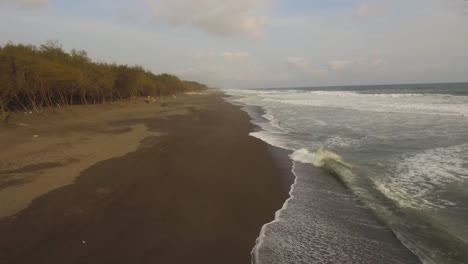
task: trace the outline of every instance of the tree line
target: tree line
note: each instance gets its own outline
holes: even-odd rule
[[[0,111],[4,117],[8,112],[22,110],[40,112],[45,107],[58,107],[77,104],[95,104],[146,96],[165,96],[186,91],[206,89],[205,85],[196,82],[184,81],[173,75],[167,74],[155,74],[138,66],[132,66],[93,62],[88,56],[86,51],[74,50],[66,52],[58,42],[48,41],[47,43],[39,46],[8,43],[4,47],[0,46]]]

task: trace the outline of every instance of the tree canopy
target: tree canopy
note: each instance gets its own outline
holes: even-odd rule
[[[8,44],[0,48],[0,111],[4,114],[11,111],[24,110],[40,112],[42,108],[76,104],[93,104],[144,96],[163,96],[188,91],[207,89],[205,85],[196,82],[184,81],[173,75],[167,74],[155,74],[138,66],[132,66],[93,62],[88,56],[87,52],[73,49],[69,52],[64,51],[59,42],[49,40],[47,43],[39,46],[8,43]]]

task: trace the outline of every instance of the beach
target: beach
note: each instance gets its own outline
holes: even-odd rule
[[[225,102],[220,93],[209,92],[205,94],[186,95],[154,100],[143,100],[91,106],[74,106],[63,109],[48,110],[42,114],[16,113],[8,123],[0,126],[0,263],[250,263],[252,249],[263,225],[274,219],[274,214],[288,197],[285,177],[290,177],[272,157],[286,154],[281,152],[271,155],[273,148],[262,141],[248,135],[255,126],[249,122],[249,116],[238,107]]]

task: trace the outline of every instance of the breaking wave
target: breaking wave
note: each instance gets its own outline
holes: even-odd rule
[[[339,164],[343,165],[347,167],[352,167],[352,166],[344,162],[341,157],[337,154],[331,151],[321,148],[315,152],[310,153],[307,149],[303,148],[298,150],[291,154],[291,158],[295,161],[303,163],[310,163],[317,167],[323,167],[328,164],[328,165],[333,164]]]
[[[356,195],[365,197],[367,194],[362,188],[358,188],[355,183],[356,179],[356,175],[352,171],[353,166],[350,164],[343,161],[342,157],[335,153],[327,149],[321,148],[314,152],[310,152],[309,150],[303,148],[296,151],[292,154],[290,156],[293,161],[307,164],[311,164],[317,167],[322,168],[338,178],[338,180],[353,191]]]
[[[354,92],[313,91],[304,93],[278,94],[273,93],[260,95],[264,101],[287,104],[309,106],[320,106],[374,112],[397,113],[431,114],[432,115],[449,115],[468,116],[468,96],[457,96],[437,94],[365,94]]]

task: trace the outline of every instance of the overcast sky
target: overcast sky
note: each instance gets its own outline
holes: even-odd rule
[[[16,43],[40,44],[48,40],[59,40],[67,50],[74,48],[86,50],[92,58],[98,61],[140,65],[156,73],[169,72],[185,79],[196,80],[213,86],[227,88],[283,87],[306,86],[444,82],[468,81],[468,0],[320,0],[92,0],[0,0],[0,46],[9,41]]]

